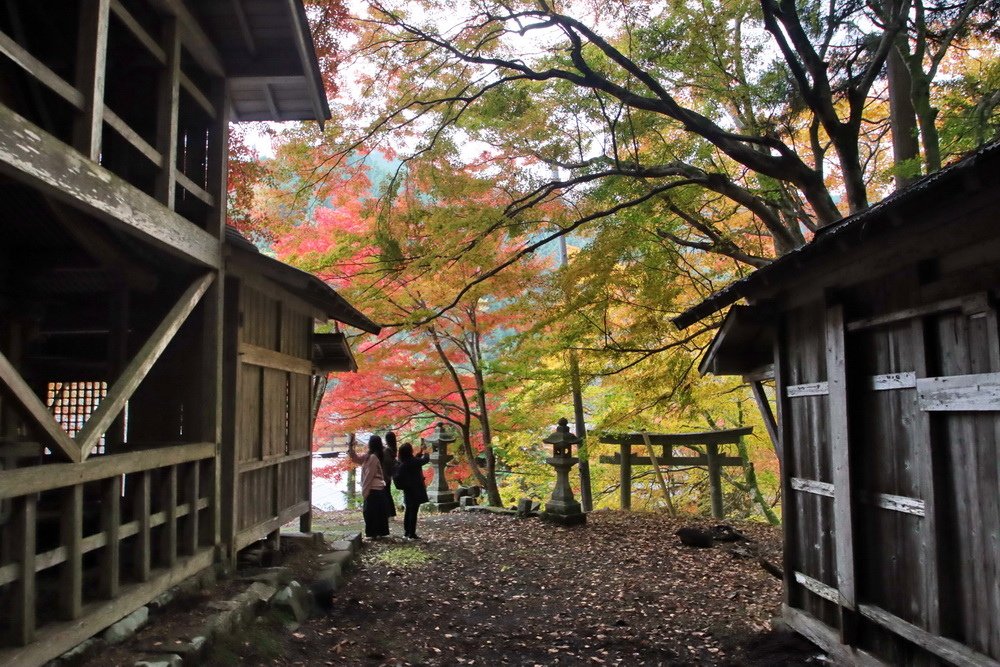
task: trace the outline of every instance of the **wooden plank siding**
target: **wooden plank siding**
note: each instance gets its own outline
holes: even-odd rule
[[[230,354],[237,364],[238,395],[230,408],[235,411],[233,478],[236,516],[232,520],[236,548],[273,533],[277,518],[287,517],[293,507],[297,512],[290,520],[309,512],[311,500],[311,343],[313,312],[302,309],[297,302],[284,303],[277,292],[258,289],[256,281],[236,280],[229,290],[238,290],[240,314],[236,339]]]
[[[842,292],[846,310],[864,301],[866,310],[889,315],[842,321],[844,389],[827,372],[837,360],[830,330],[820,332],[820,300],[786,312],[776,368],[787,479],[785,483],[786,567],[791,573],[786,614],[801,624],[820,624],[809,631],[839,645],[829,649],[847,662],[862,663],[874,656],[886,663],[916,665],[961,664],[993,665],[1000,656],[1000,457],[1000,340],[996,312],[979,293],[947,297],[923,306],[913,300],[920,293],[916,271],[909,270]],[[848,444],[846,466],[839,474],[831,456],[835,454],[830,401],[843,400],[843,436]],[[846,545],[836,509],[837,498],[853,509],[851,539]],[[856,610],[857,634],[846,633],[836,609],[845,604]],[[853,600],[843,586],[843,558],[856,557]],[[854,485],[844,494],[843,484]]]

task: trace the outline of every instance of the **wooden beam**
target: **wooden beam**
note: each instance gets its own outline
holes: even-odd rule
[[[953,376],[922,378],[916,380],[919,410],[932,412],[951,411],[1000,411],[1000,373],[983,373]]]
[[[238,469],[240,474],[247,472],[303,459],[312,457],[312,451],[304,451],[302,452],[294,452],[290,454],[274,457],[267,459],[243,462],[239,464]]]
[[[180,83],[181,87],[202,110],[212,119],[218,119],[218,112],[216,107],[208,97],[187,74],[182,71],[180,73]]]
[[[824,599],[837,604],[839,599],[838,590],[800,572],[795,571],[794,576],[796,581],[809,591]]]
[[[834,496],[834,485],[830,483],[795,477],[790,478],[790,488],[801,492],[833,498]]]
[[[696,456],[657,456],[655,460],[657,465],[674,467],[709,466],[709,461],[706,455]],[[653,466],[653,459],[648,456],[641,456],[633,454],[629,456],[629,463],[633,466]],[[718,461],[722,467],[743,466],[742,458],[730,456],[719,456]],[[621,465],[623,460],[620,452],[613,455],[601,455],[600,463],[614,465]]]
[[[299,517],[310,510],[308,502],[303,501],[281,512],[278,516],[241,531],[236,537],[235,550],[238,551],[280,529],[281,526]]]
[[[308,32],[308,26],[304,26],[302,30],[294,29],[294,45],[299,56],[301,70],[305,76],[311,105],[316,119],[322,128],[325,119],[324,100],[321,96],[325,96],[325,91],[317,85],[313,76],[313,62],[316,56]],[[285,0],[285,4],[292,19],[293,26],[297,26],[300,22],[296,20],[301,10],[300,0]]]
[[[856,636],[856,573],[854,539],[854,515],[849,414],[848,371],[846,353],[844,311],[841,303],[828,306],[826,313],[826,364],[829,389],[828,402],[829,433],[833,464],[834,504],[834,535],[838,588],[840,595],[841,639],[844,644],[853,644]]]
[[[177,18],[169,18],[164,21],[162,41],[167,60],[160,74],[156,111],[157,125],[157,150],[162,156],[162,166],[156,177],[155,190],[155,198],[170,210],[174,210],[176,193],[178,128],[180,75],[181,67],[181,44],[179,24]]]
[[[980,293],[976,295],[945,299],[931,303],[883,314],[873,317],[854,320],[846,325],[847,330],[853,332],[871,328],[899,323],[928,315],[952,311],[979,312],[988,307],[989,296],[985,293]]]
[[[194,309],[215,278],[214,273],[207,273],[192,284],[168,313],[123,372],[117,381],[109,388],[106,396],[88,419],[77,437],[81,453],[82,460],[87,458],[91,450],[114,420],[164,351],[177,332]]]
[[[248,53],[252,56],[256,55],[257,51],[257,47],[244,9],[241,0],[230,0],[230,4],[237,20],[241,35]]]
[[[175,175],[176,183],[180,185],[187,191],[209,207],[215,207],[215,198],[204,189],[189,178],[187,175],[180,171],[176,171]]]
[[[104,107],[103,111],[104,121],[140,153],[150,161],[154,166],[162,168],[163,164],[163,157],[157,149],[147,142],[120,117],[107,107]]]
[[[79,464],[57,463],[0,471],[0,500],[35,494],[56,488],[87,483],[165,466],[213,458],[215,454],[215,443],[192,443],[97,457]]]
[[[828,394],[828,382],[816,382],[812,383],[786,386],[785,391],[785,395],[791,398],[795,397],[824,396]]]
[[[6,392],[14,401],[20,405],[29,421],[36,426],[46,445],[72,462],[78,462],[82,460],[79,448],[56,421],[46,407],[6,357],[0,352],[0,389],[6,387]],[[4,492],[0,486],[0,493]]]
[[[161,46],[128,10],[121,4],[121,0],[111,0],[110,7],[111,11],[141,45],[142,44],[149,52],[160,64],[164,64],[167,59],[166,54]]]
[[[240,362],[247,364],[304,375],[313,375],[313,366],[311,360],[303,359],[247,343],[241,343],[239,348]]]
[[[742,427],[744,428],[713,431],[666,434],[648,433],[649,441],[656,446],[682,446],[716,444],[736,444],[742,437],[752,434],[753,427]],[[599,437],[599,442],[609,444],[644,445],[644,439],[642,433],[604,433]]]
[[[180,26],[184,44],[195,60],[208,74],[220,77],[225,76],[225,71],[222,59],[215,47],[213,41],[206,33],[198,21],[190,11],[183,0],[150,0],[150,4],[162,10],[175,17]]]
[[[859,606],[860,614],[880,626],[954,665],[962,667],[1000,667],[1000,662],[980,653],[957,641],[932,634],[874,605],[863,604]]]
[[[869,377],[869,388],[873,391],[882,391],[914,388],[916,385],[915,373],[911,372],[882,374]]]
[[[60,617],[64,620],[72,620],[81,616],[82,606],[83,566],[82,560],[83,486],[78,484],[63,490],[63,503],[60,517],[61,531],[61,541],[66,555],[59,574],[60,586],[58,604]]]
[[[78,33],[76,67],[76,88],[83,94],[84,102],[81,116],[75,120],[73,142],[75,147],[92,161],[99,162],[101,153],[104,116],[104,97],[110,6],[110,0],[84,0],[80,3],[81,13]]]
[[[120,229],[186,260],[200,265],[216,268],[221,262],[221,246],[218,240],[177,214],[168,210],[127,182],[93,162],[4,106],[0,104],[0,172],[16,180],[38,188],[53,199],[66,202]]]
[[[760,380],[751,380],[749,384],[756,404],[760,413],[769,437],[775,450],[779,463],[782,459],[781,440],[776,420],[762,383]]]
[[[31,76],[69,103],[78,110],[82,110],[85,105],[85,95],[54,72],[4,32],[0,31],[0,53],[27,72]]]

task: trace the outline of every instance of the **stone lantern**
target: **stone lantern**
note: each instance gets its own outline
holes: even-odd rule
[[[570,432],[567,419],[560,418],[556,431],[542,441],[553,446],[553,455],[545,461],[555,468],[557,477],[556,485],[551,498],[546,504],[542,518],[566,525],[580,524],[586,522],[586,516],[582,511],[580,503],[574,499],[569,478],[570,470],[580,460],[572,455],[572,446],[580,444],[581,440]]]
[[[456,441],[456,436],[440,421],[435,427],[433,434],[423,441],[431,447],[430,462],[434,475],[428,490],[429,503],[439,512],[448,512],[458,506],[454,493],[449,489],[445,473],[445,467],[454,457],[448,453],[448,445]]]

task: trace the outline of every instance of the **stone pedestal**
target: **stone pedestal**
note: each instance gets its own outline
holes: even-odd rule
[[[542,518],[565,525],[573,525],[585,523],[586,517],[579,502],[574,499],[569,477],[572,467],[578,463],[578,458],[569,456],[549,457],[546,462],[555,468],[557,477],[556,485],[550,500],[546,503]]]
[[[446,466],[454,457],[447,452],[448,445],[456,440],[455,436],[446,430],[443,423],[438,423],[432,436],[425,439],[426,444],[430,445],[432,449],[429,459],[433,474],[433,478],[427,490],[431,509],[438,512],[447,512],[458,507],[459,503],[453,491],[449,489],[445,473]]]
[[[579,503],[574,499],[569,478],[570,470],[580,460],[572,455],[572,446],[580,444],[580,440],[569,431],[567,419],[559,419],[556,431],[542,441],[553,446],[553,456],[545,461],[556,469],[557,480],[551,499],[546,503],[542,518],[565,525],[585,524],[586,518]]]

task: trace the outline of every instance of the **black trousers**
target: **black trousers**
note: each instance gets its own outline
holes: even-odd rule
[[[407,499],[405,502],[404,519],[404,535],[410,537],[416,535],[416,528],[420,504]]]
[[[375,537],[386,536],[390,534],[389,528],[387,503],[384,491],[380,490],[372,490],[364,501],[363,508],[363,516],[365,524],[365,535],[368,537]]]

